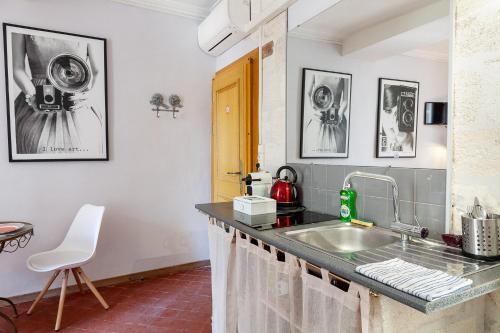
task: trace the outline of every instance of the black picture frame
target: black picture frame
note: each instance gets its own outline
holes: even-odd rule
[[[351,113],[352,85],[352,74],[334,71],[310,68],[303,68],[302,71],[301,109],[300,146],[300,159],[308,159],[349,158],[349,153],[350,127]],[[346,97],[347,106],[346,129],[344,145],[346,151],[339,153],[327,153],[323,154],[319,153],[311,154],[307,154],[304,150],[307,143],[304,137],[305,127],[305,115],[307,107],[311,108],[311,105],[307,106],[308,101],[306,89],[308,78],[307,76],[309,72],[321,75],[325,75],[348,80],[348,84],[344,85],[348,92],[348,97]]]
[[[8,137],[9,155],[9,162],[62,162],[66,161],[70,162],[75,161],[109,161],[109,140],[108,117],[107,52],[107,40],[104,38],[41,28],[8,23],[3,23],[4,53],[5,82],[6,88],[7,133]],[[39,36],[45,34],[53,36],[58,35],[91,41],[94,43],[102,43],[100,46],[100,53],[95,57],[101,57],[99,61],[102,67],[98,68],[101,88],[100,91],[101,95],[100,104],[97,106],[102,108],[102,114],[103,118],[99,118],[101,140],[104,141],[100,146],[101,156],[82,156],[82,154],[71,155],[77,148],[70,148],[71,152],[61,153],[66,155],[62,158],[53,156],[47,156],[43,153],[26,153],[31,156],[24,158],[19,158],[18,155],[22,155],[13,146],[13,139],[14,131],[11,127],[11,121],[15,119],[15,111],[12,106],[13,99],[18,97],[10,95],[14,93],[11,88],[13,84],[12,71],[9,65],[11,54],[9,51],[12,43],[9,44],[8,34],[16,31],[18,34],[20,30],[25,30],[27,35],[31,31],[35,33]],[[87,106],[96,114],[94,106]],[[41,155],[36,157],[32,155]]]
[[[416,158],[417,152],[417,142],[419,107],[419,102],[420,82],[415,81],[387,78],[379,78],[378,83],[377,123],[376,132],[376,139],[375,154],[376,158]],[[408,128],[403,128],[404,132],[413,134],[412,137],[412,149],[411,153],[406,152],[402,154],[394,150],[387,152],[381,153],[382,148],[387,146],[387,137],[384,142],[384,136],[382,132],[383,120],[382,118],[384,110],[384,100],[387,95],[387,90],[384,90],[384,83],[389,85],[394,82],[393,86],[401,86],[400,93],[410,95],[413,88],[415,88],[415,95],[413,99],[414,106],[413,123],[413,131],[409,131],[411,127],[407,121],[406,126]],[[397,100],[398,105],[393,107],[397,107],[396,115],[395,116],[398,126],[404,113],[400,113],[401,103],[401,96],[399,96]],[[407,95],[404,97],[410,99]],[[400,131],[399,127],[398,132]]]

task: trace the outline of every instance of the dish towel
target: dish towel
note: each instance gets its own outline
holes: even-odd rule
[[[472,280],[460,277],[453,276],[441,271],[430,269],[396,258],[390,260],[357,266],[355,270],[359,273],[373,279],[399,290],[426,300],[431,301],[435,299],[472,286]]]

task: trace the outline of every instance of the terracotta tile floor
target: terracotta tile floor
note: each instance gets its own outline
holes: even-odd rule
[[[174,332],[211,332],[211,296],[210,269],[208,267],[175,273],[164,277],[155,278],[100,288],[99,290],[110,306],[110,310],[105,311],[88,289],[83,295],[77,293],[68,295],[65,302],[61,333],[76,332],[80,333],[101,332],[111,333]],[[51,297],[41,301],[31,316],[25,314],[31,303],[18,304],[18,309],[20,316],[15,319],[19,333],[32,333],[53,332],[58,304],[58,297]],[[0,319],[0,332],[10,332]],[[1,309],[8,314],[12,314],[12,310],[5,307]]]

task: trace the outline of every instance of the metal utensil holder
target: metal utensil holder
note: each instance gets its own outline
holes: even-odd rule
[[[467,255],[478,259],[495,260],[500,259],[500,215],[494,214],[489,214],[487,219],[476,219],[466,215],[462,215],[463,252]]]

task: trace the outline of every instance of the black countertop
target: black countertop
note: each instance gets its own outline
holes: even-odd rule
[[[474,282],[471,288],[438,299],[430,302],[408,294],[366,277],[355,272],[355,265],[333,256],[279,236],[276,231],[306,228],[311,225],[298,226],[284,229],[257,230],[235,219],[232,202],[227,203],[217,203],[197,204],[195,208],[207,215],[234,227],[247,234],[281,250],[292,254],[309,262],[314,265],[324,268],[335,274],[362,285],[378,293],[398,301],[424,313],[430,313],[456,305],[496,290],[500,288],[500,266],[495,267],[466,276]],[[270,215],[252,216],[252,223],[259,224],[269,223]],[[316,226],[333,224],[333,221],[317,222]],[[324,215],[326,219],[329,215]]]

